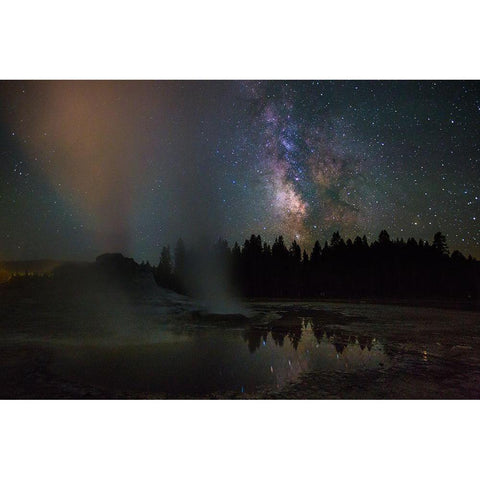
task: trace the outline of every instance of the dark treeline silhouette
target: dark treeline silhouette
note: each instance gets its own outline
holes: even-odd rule
[[[237,242],[231,248],[226,241],[221,239],[212,247],[208,255],[224,265],[230,283],[238,294],[249,297],[285,298],[326,297],[351,297],[414,298],[443,297],[478,300],[480,296],[480,263],[471,256],[467,258],[457,250],[450,254],[445,237],[441,232],[436,233],[431,244],[414,238],[392,240],[386,231],[382,229],[377,240],[369,244],[366,237],[344,240],[338,231],[333,234],[331,240],[322,247],[317,240],[310,252],[302,250],[295,240],[287,247],[282,236],[277,237],[272,245],[262,241],[260,235],[253,235],[240,246]],[[196,253],[185,248],[183,241],[179,240],[172,255],[169,247],[162,248],[159,265],[154,269],[156,282],[160,285],[184,293],[190,293],[187,280],[190,260]]]

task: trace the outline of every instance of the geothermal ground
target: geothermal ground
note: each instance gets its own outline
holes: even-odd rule
[[[128,398],[341,399],[441,399],[480,398],[480,327],[478,310],[356,303],[310,302],[245,302],[240,313],[208,313],[203,306],[183,297],[150,285],[134,293],[117,291],[101,292],[69,292],[45,287],[1,288],[1,347],[0,398]]]

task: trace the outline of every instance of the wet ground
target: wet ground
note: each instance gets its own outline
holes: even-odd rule
[[[1,297],[0,398],[205,398],[388,399],[480,398],[480,316],[478,311],[354,303],[255,302],[247,304],[242,315],[204,314],[176,298],[134,301],[117,296],[101,302],[83,297],[76,300],[3,291]]]

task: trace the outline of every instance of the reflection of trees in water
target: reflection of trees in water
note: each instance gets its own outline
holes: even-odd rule
[[[334,327],[327,325],[320,319],[289,316],[272,322],[266,326],[260,327],[251,326],[246,328],[243,333],[243,339],[247,342],[249,350],[252,353],[261,347],[262,341],[266,343],[268,334],[271,333],[273,342],[278,346],[283,347],[286,336],[293,348],[297,350],[301,340],[304,329],[307,329],[309,325],[318,343],[326,340],[334,346],[338,354],[342,354],[349,346],[353,346],[358,343],[362,351],[366,348],[370,351],[372,349],[374,338],[366,334],[356,335],[347,332],[343,329]]]
[[[262,342],[262,336],[265,342],[269,331],[265,331],[258,328],[253,327],[245,330],[242,335],[245,341],[247,342],[249,350],[252,353],[256,351],[260,346]]]
[[[360,346],[360,347],[363,351],[366,347],[370,352],[373,344],[373,337],[368,336],[364,335],[359,335],[358,338],[358,342]]]
[[[311,328],[316,339],[319,344],[323,339],[323,338],[325,331],[323,324],[317,319],[310,319],[310,322]]]
[[[286,335],[286,332],[282,329],[277,328],[272,326],[271,330],[272,340],[273,338],[275,344],[280,346],[282,347],[284,343],[284,339]]]
[[[287,334],[288,337],[294,349],[297,350],[299,344],[302,336],[302,332],[304,327],[303,324],[303,319],[301,318],[297,318],[299,319],[294,320],[289,327]]]

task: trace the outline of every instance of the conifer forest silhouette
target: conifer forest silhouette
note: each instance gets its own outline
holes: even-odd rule
[[[295,239],[288,247],[283,236],[278,236],[272,245],[263,241],[260,235],[251,235],[241,246],[236,242],[231,248],[226,240],[220,239],[213,245],[204,246],[204,254],[224,267],[225,278],[239,295],[254,298],[343,298],[347,297],[416,298],[445,298],[471,300],[478,300],[480,296],[480,262],[470,256],[466,257],[456,249],[450,255],[445,236],[440,232],[435,233],[432,243],[412,238],[392,240],[386,230],[382,230],[376,240],[369,244],[365,236],[344,240],[338,231],[334,232],[330,240],[322,246],[317,240],[311,251],[302,250]],[[156,282],[163,287],[172,289],[180,293],[190,294],[188,280],[193,257],[199,253],[198,249],[188,249],[180,238],[172,251],[169,245],[162,248],[158,265],[152,268]]]

